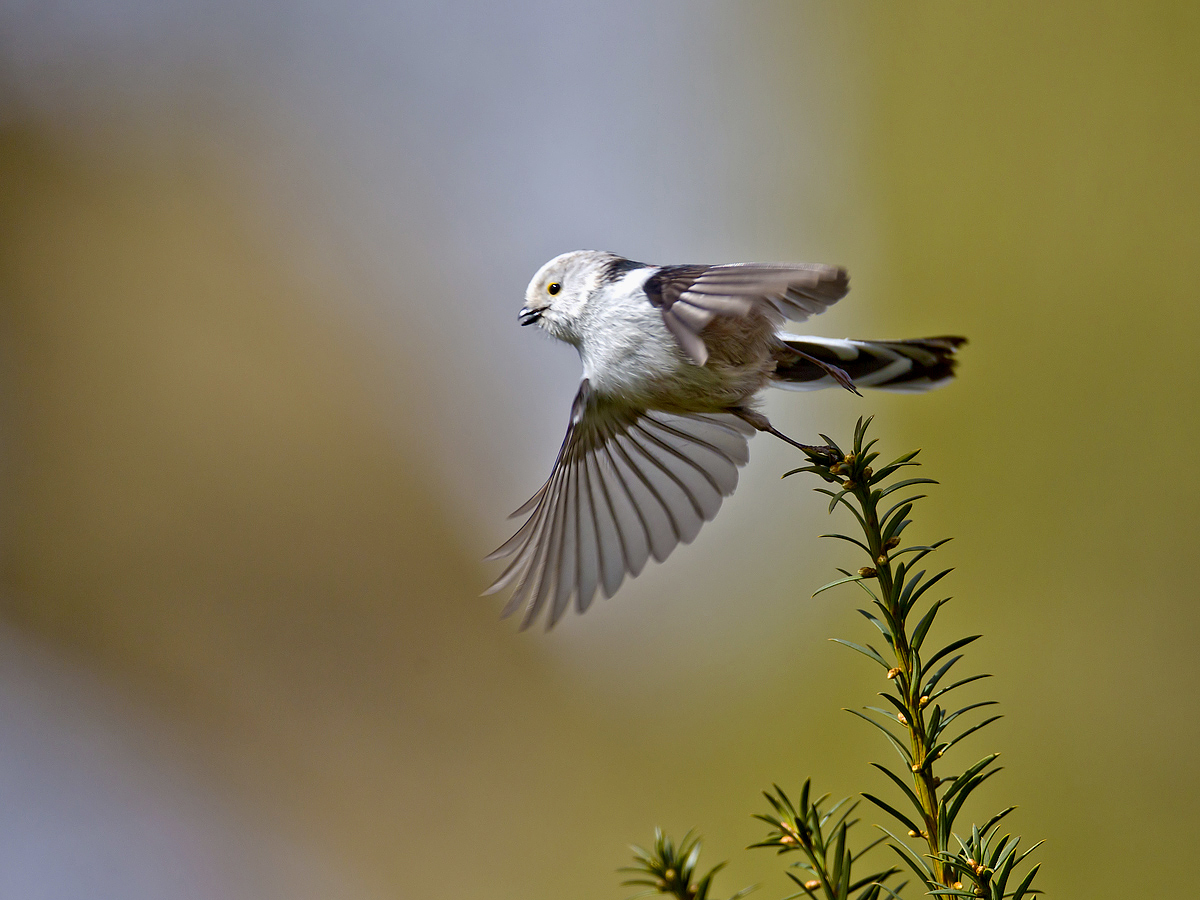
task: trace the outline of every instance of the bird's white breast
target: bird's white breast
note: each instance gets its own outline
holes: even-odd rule
[[[594,389],[603,393],[623,396],[633,399],[651,394],[655,386],[675,375],[681,367],[688,364],[674,338],[667,329],[659,309],[652,305],[643,289],[645,282],[656,270],[652,268],[632,270],[614,283],[600,287],[589,301],[579,349],[585,376]]]

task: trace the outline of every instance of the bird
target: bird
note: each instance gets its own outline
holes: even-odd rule
[[[807,390],[838,386],[857,393],[859,387],[916,393],[941,386],[954,377],[955,354],[966,338],[951,336],[906,340],[840,340],[781,332],[784,321],[800,322],[827,309],[849,292],[848,273],[841,266],[800,263],[742,263],[711,265],[650,265],[604,251],[580,250],[561,254],[543,265],[529,282],[517,322],[536,326],[577,349],[584,369],[566,434],[548,480],[511,518],[527,516],[517,532],[486,559],[508,559],[507,566],[484,594],[514,589],[501,615],[508,616],[524,606],[521,629],[529,627],[544,609],[549,631],[573,603],[582,614],[599,593],[611,598],[626,578],[638,576],[651,556],[661,564],[679,543],[690,543],[737,486],[739,469],[749,461],[748,439],[760,430],[818,455],[829,448],[803,444],[776,430],[754,403],[765,387]]]

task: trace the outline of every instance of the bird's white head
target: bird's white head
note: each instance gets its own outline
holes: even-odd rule
[[[615,269],[624,260],[614,254],[602,251],[580,250],[561,254],[542,266],[527,287],[524,305],[519,315],[520,325],[537,324],[556,338],[578,346],[581,339],[580,326],[588,308],[589,302]]]

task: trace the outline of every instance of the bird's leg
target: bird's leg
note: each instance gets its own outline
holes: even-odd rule
[[[842,455],[836,448],[825,445],[817,446],[804,444],[796,441],[774,428],[766,416],[755,410],[744,407],[737,407],[729,410],[735,415],[745,421],[759,431],[768,433],[799,449],[814,460],[827,464],[832,464],[841,461]]]

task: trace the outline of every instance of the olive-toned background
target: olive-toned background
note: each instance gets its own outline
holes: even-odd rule
[[[857,415],[874,412],[886,453],[920,446],[936,487],[915,525],[918,536],[957,538],[939,556],[956,568],[942,634],[985,633],[965,664],[997,674],[974,694],[1002,700],[1005,716],[963,754],[1002,750],[1006,766],[975,811],[1016,802],[1015,829],[1043,846],[1044,888],[1056,897],[1125,898],[1190,883],[1188,844],[1197,807],[1195,516],[1200,261],[1200,18],[1191,4],[1023,4],[663,3],[479,5],[101,2],[0,9],[0,895],[31,898],[626,897],[613,872],[656,826],[703,831],[709,860],[731,859],[721,892],[761,880],[765,897],[787,890],[775,858],[749,853],[759,789],[808,777],[835,794],[885,788],[867,764],[887,749],[840,708],[869,703],[878,675],[825,637],[864,635],[852,592],[808,595],[854,558],[814,537],[830,525],[808,484],[777,479],[795,457],[760,437],[738,493],[695,543],[555,632],[518,633],[479,592],[495,572],[479,562],[550,467],[579,373],[574,353],[515,326],[525,280],[549,256],[581,245],[653,260],[815,259],[848,265],[855,291],[811,329],[832,336],[969,335],[958,383],[929,397],[777,394],[766,409],[790,433],[848,435]]]

